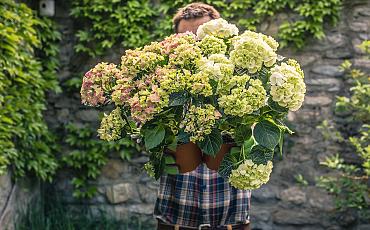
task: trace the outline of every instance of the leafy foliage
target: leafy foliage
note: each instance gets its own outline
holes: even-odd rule
[[[194,1],[187,0],[178,0],[174,1],[166,0],[160,2],[145,0],[130,0],[126,1],[118,0],[113,1],[95,0],[93,2],[84,0],[73,1],[73,8],[70,14],[82,21],[82,26],[77,33],[79,42],[75,48],[78,51],[87,53],[91,56],[102,55],[106,49],[110,48],[116,44],[120,44],[127,48],[137,47],[142,45],[153,39],[160,39],[174,32],[171,18],[179,8]],[[286,21],[281,24],[279,30],[280,43],[284,46],[292,44],[299,48],[303,47],[308,38],[313,37],[320,39],[324,37],[324,22],[328,22],[334,24],[337,22],[340,12],[342,0],[302,0],[298,1],[288,0],[238,0],[234,1],[218,0],[205,0],[204,2],[212,5],[221,12],[222,17],[244,28],[256,30],[257,25],[280,12],[287,12],[297,18],[291,21]]]
[[[23,176],[29,171],[43,180],[51,181],[58,164],[53,153],[56,149],[54,139],[43,119],[42,113],[46,108],[45,92],[51,90],[59,90],[56,78],[56,71],[58,67],[58,48],[57,43],[61,37],[57,31],[53,22],[46,18],[39,18],[24,4],[20,4],[9,0],[5,0],[0,2],[0,66],[1,70],[0,75],[0,174],[4,173],[10,164],[16,177]]]
[[[100,175],[101,169],[107,162],[109,154],[116,153],[124,160],[129,160],[134,152],[138,152],[138,147],[134,142],[127,138],[124,138],[116,142],[108,142],[97,139],[95,130],[91,127],[87,126],[83,127],[79,127],[73,124],[68,124],[66,127],[66,136],[63,138],[70,151],[63,155],[62,162],[68,167],[74,169],[74,178],[72,179],[72,183],[75,189],[73,196],[80,198],[92,198],[96,193],[96,187],[89,184],[89,180],[94,180]]]
[[[90,1],[81,0],[77,1],[73,1],[73,8],[71,12],[71,15],[79,19],[79,23],[82,23],[83,27],[78,31],[76,35],[80,43],[76,45],[76,51],[80,51],[88,53],[91,56],[101,55],[107,48],[111,48],[115,44],[121,44],[125,47],[130,48],[143,45],[149,42],[151,38],[150,34],[150,30],[154,25],[152,20],[155,15],[155,11],[152,6],[151,2],[148,0],[134,0],[122,1],[118,0],[112,1],[98,0]]]
[[[335,171],[335,176],[323,176],[319,178],[318,185],[324,188],[335,196],[338,209],[343,210],[354,208],[362,211],[359,214],[370,215],[368,211],[370,205],[368,200],[369,196],[369,186],[368,182],[370,174],[370,107],[370,90],[369,73],[352,68],[350,61],[345,61],[340,68],[347,73],[354,85],[350,90],[352,94],[348,97],[338,97],[336,107],[336,114],[342,116],[349,116],[345,125],[355,125],[358,131],[345,139],[341,134],[328,122],[324,122],[321,128],[325,137],[329,137],[331,141],[340,142],[352,146],[353,151],[359,159],[358,164],[348,163],[338,154],[328,158],[321,164]],[[369,56],[370,53],[366,45],[370,41],[366,41],[360,46]]]
[[[204,153],[209,155],[214,156],[218,153],[221,148],[222,142],[222,137],[220,131],[216,129],[214,129],[209,135],[205,136],[205,138],[201,143],[200,141],[199,146]]]

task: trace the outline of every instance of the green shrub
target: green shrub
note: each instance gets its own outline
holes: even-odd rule
[[[2,0],[0,4],[0,66],[1,70],[0,75],[0,174],[4,173],[10,165],[16,177],[23,176],[28,172],[33,173],[42,179],[50,181],[58,165],[54,156],[55,146],[54,138],[44,121],[42,113],[46,108],[45,93],[50,90],[58,91],[56,72],[58,65],[58,48],[56,44],[60,38],[60,34],[56,30],[53,22],[45,18],[39,18],[24,4],[20,4],[10,0]]]

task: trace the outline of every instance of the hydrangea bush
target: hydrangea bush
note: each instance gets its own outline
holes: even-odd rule
[[[126,51],[119,66],[102,62],[86,73],[81,90],[82,102],[87,105],[98,106],[112,104],[116,107],[109,115],[105,115],[98,131],[100,138],[109,141],[117,140],[127,135],[143,140],[146,149],[150,155],[150,160],[144,168],[157,179],[164,173],[179,173],[175,171],[168,171],[163,165],[170,160],[164,153],[165,149],[175,150],[177,145],[189,142],[197,144],[204,154],[215,156],[223,144],[231,140],[235,145],[222,161],[219,173],[230,181],[233,186],[240,189],[256,189],[268,181],[273,166],[272,162],[274,150],[278,147],[282,151],[283,137],[285,132],[291,132],[282,121],[289,111],[296,111],[301,107],[306,91],[303,72],[297,61],[279,56],[276,52],[279,45],[272,37],[259,33],[248,31],[239,34],[238,28],[223,19],[215,19],[200,26],[196,34],[186,33],[172,35],[159,42],[153,42],[143,47]]]

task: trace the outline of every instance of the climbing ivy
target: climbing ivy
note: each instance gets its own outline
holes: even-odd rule
[[[24,4],[17,3],[11,0],[1,0],[0,5],[0,119],[0,174],[5,173],[10,166],[15,177],[23,176],[28,172],[33,173],[41,179],[51,181],[58,164],[54,155],[56,149],[53,135],[49,131],[42,114],[46,107],[45,93],[50,90],[59,91],[58,84],[56,78],[56,71],[58,67],[58,60],[55,56],[59,53],[57,43],[60,39],[60,35],[55,28],[53,22],[48,19],[37,17],[33,11]]]
[[[336,115],[346,122],[344,124],[337,122],[324,122],[320,127],[323,131],[325,139],[334,143],[338,143],[342,146],[347,146],[351,148],[351,157],[357,159],[356,163],[345,161],[344,153],[334,155],[327,158],[321,164],[331,169],[331,173],[320,177],[318,181],[317,185],[324,188],[329,192],[334,195],[337,208],[341,211],[345,211],[351,209],[357,209],[360,215],[369,219],[370,217],[369,189],[370,165],[370,72],[361,70],[353,67],[351,62],[347,60],[341,65],[341,69],[346,75],[347,79],[352,85],[349,96],[341,96],[337,98],[335,111]],[[359,48],[363,50],[367,55],[366,59],[370,58],[370,40],[363,42]],[[347,131],[352,129],[348,127],[353,127],[352,133],[340,132],[336,128]]]
[[[151,40],[157,40],[173,33],[172,24],[172,17],[178,8],[182,7],[194,1],[188,0],[163,0],[158,3],[158,1],[142,0],[116,0],[112,1],[96,0],[91,1],[83,0],[75,0],[70,14],[76,18],[81,26],[77,33],[78,43],[75,48],[79,52],[85,52],[91,56],[102,55],[106,49],[110,48],[116,44],[120,44],[125,48],[130,48],[139,46],[144,44]],[[268,18],[275,17],[278,13],[283,12],[289,15],[289,19],[280,25],[278,37],[282,46],[286,46],[290,45],[295,47],[302,48],[310,37],[314,37],[320,39],[324,37],[324,24],[327,23],[335,24],[339,17],[341,6],[343,0],[236,0],[232,1],[222,0],[205,0],[204,2],[212,5],[221,12],[222,17],[235,23],[243,29],[247,28],[255,31],[259,25]]]
[[[149,42],[150,38],[150,30],[154,24],[152,21],[155,16],[155,12],[149,0],[130,0],[126,1],[114,0],[113,1],[99,0],[87,1],[89,0],[78,0],[73,2],[73,7],[71,11],[71,15],[78,19],[78,24],[83,26],[76,34],[79,42],[74,48],[79,52],[85,52],[92,56],[101,55],[107,48],[111,48],[115,44],[121,44],[125,47],[129,48],[142,45]]]
[[[100,175],[102,167],[107,163],[109,155],[114,154],[118,155],[123,160],[130,160],[131,156],[139,151],[139,146],[129,138],[124,138],[116,142],[107,142],[96,138],[96,130],[88,125],[81,127],[71,123],[66,126],[62,142],[64,142],[64,146],[68,149],[61,159],[63,167],[65,166],[73,170],[73,177],[71,182],[74,187],[73,196],[77,198],[91,198],[97,193],[97,188],[90,182],[96,179]]]

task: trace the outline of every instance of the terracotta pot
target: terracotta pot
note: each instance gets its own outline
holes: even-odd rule
[[[220,151],[213,157],[209,155],[204,154],[203,156],[203,160],[206,164],[208,168],[214,170],[218,170],[223,159],[226,154],[230,152],[230,149],[236,144],[231,143],[229,144],[222,144],[221,147]]]
[[[176,152],[170,150],[166,150],[166,153],[167,152],[174,156],[176,161],[177,166],[178,164],[180,173],[184,173],[192,171],[197,168],[197,167],[202,161],[202,153],[198,146],[196,144],[189,142],[189,143],[178,145],[176,149]]]

